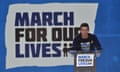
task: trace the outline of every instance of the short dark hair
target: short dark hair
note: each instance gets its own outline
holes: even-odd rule
[[[83,23],[80,25],[80,29],[83,27],[87,27],[89,31],[89,27],[88,23]]]

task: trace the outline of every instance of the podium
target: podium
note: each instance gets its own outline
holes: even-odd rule
[[[74,51],[74,72],[96,72],[96,57],[99,57],[101,53],[101,51],[84,51],[86,52],[82,51]]]

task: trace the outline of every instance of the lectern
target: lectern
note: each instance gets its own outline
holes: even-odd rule
[[[97,50],[98,51],[73,51],[74,53],[74,72],[96,72],[96,57],[100,56],[101,51]]]

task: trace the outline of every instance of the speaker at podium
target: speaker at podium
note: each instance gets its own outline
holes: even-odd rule
[[[98,50],[94,49],[96,50],[91,50],[88,48],[81,48],[81,50],[75,50],[70,48],[66,49],[68,50],[68,52],[74,56],[74,72],[96,72],[96,59],[98,56],[99,58],[101,54],[101,50]]]

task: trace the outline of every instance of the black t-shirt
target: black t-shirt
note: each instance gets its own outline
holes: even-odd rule
[[[73,41],[73,45],[72,49],[75,50],[85,50],[83,49],[87,50],[85,49],[94,50],[96,47],[97,50],[101,50],[102,49],[100,44],[96,36],[92,34],[88,33],[88,38],[84,39],[81,37],[81,34],[77,35],[74,39]]]

